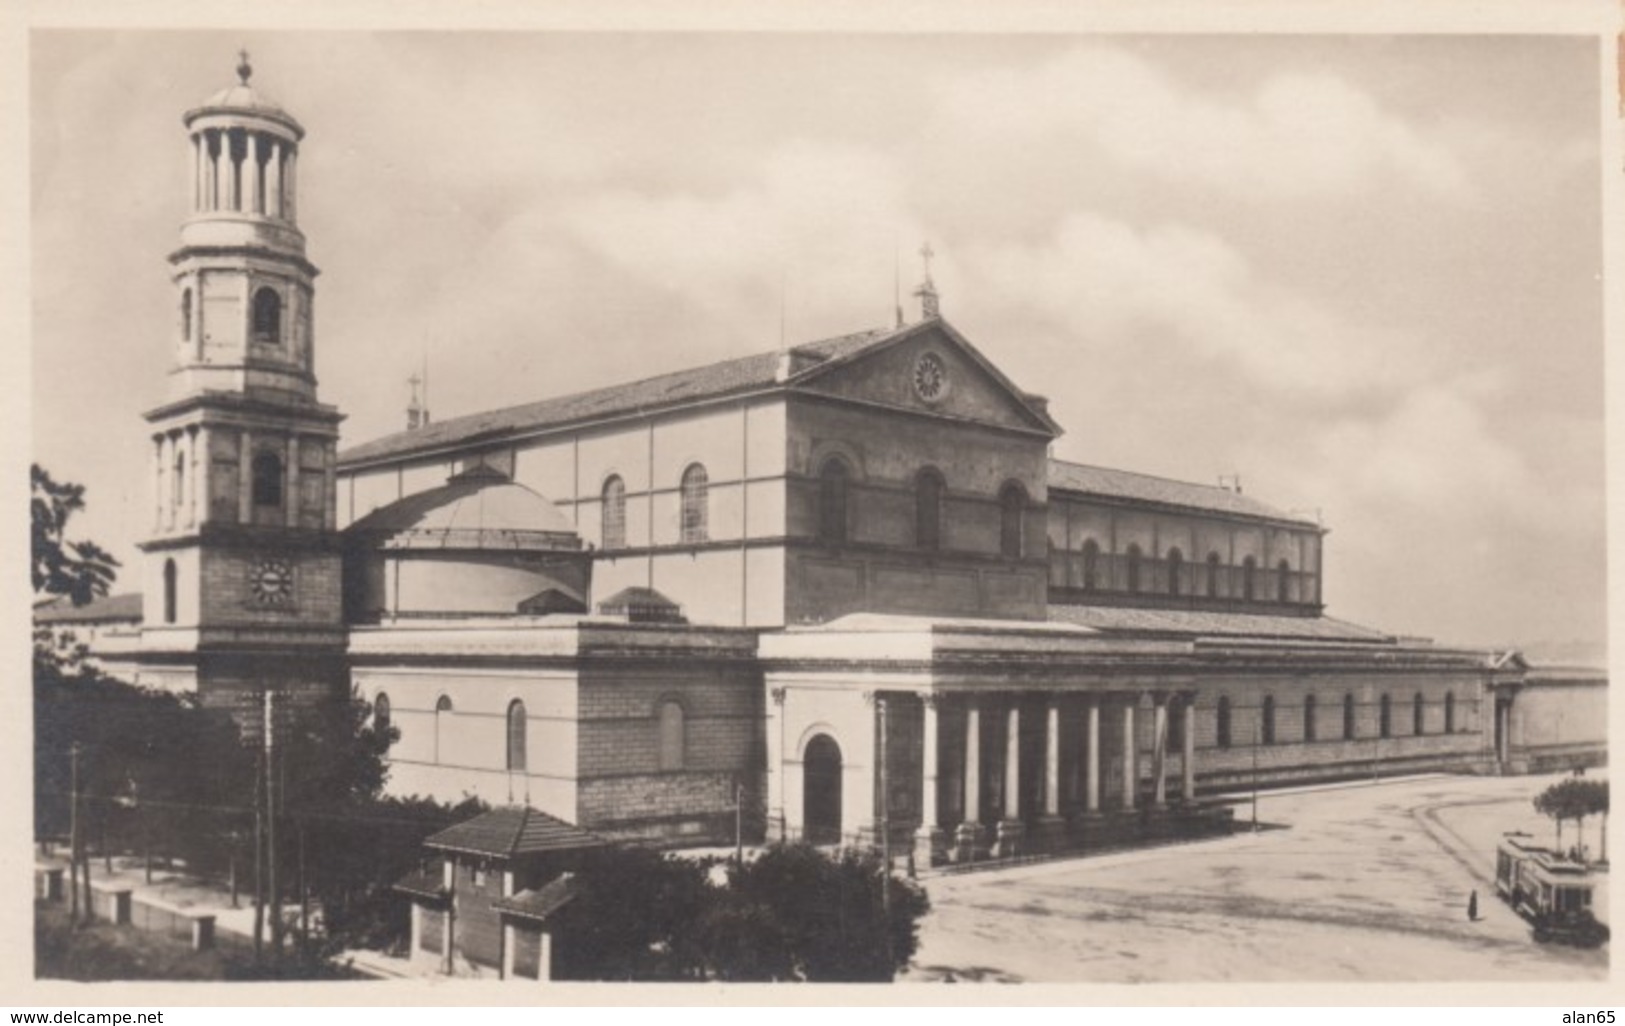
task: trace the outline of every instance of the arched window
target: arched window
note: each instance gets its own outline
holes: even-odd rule
[[[1181,550],[1176,547],[1169,550],[1166,556],[1167,578],[1167,591],[1170,596],[1179,596],[1182,590],[1181,575],[1182,571],[1183,557]]]
[[[1456,729],[1455,716],[1455,700],[1453,692],[1447,692],[1445,698],[1445,726],[1444,728],[1446,733],[1454,733]]]
[[[1419,692],[1414,695],[1413,706],[1413,734],[1419,736],[1425,733],[1425,711],[1423,695]]]
[[[1346,692],[1343,703],[1343,736],[1345,740],[1353,740],[1356,736],[1356,708],[1354,695]]]
[[[507,710],[506,731],[507,769],[511,771],[523,771],[527,769],[527,756],[526,745],[528,724],[525,707],[522,701],[515,699],[509,705]]]
[[[255,292],[252,305],[252,332],[256,340],[267,342],[281,342],[281,324],[282,300],[278,293],[270,287],[262,287]]]
[[[453,712],[453,705],[449,696],[441,695],[437,701],[435,708],[434,743],[434,759],[437,764],[441,761],[443,741],[448,722]]]
[[[166,559],[163,569],[163,623],[168,624],[174,624],[177,620],[177,612],[178,572],[176,562],[172,559]]]
[[[391,725],[391,710],[390,701],[386,693],[380,691],[375,697],[373,703],[373,728],[375,733],[382,734],[388,731]]]
[[[819,477],[818,536],[824,542],[838,544],[846,541],[848,533],[848,494],[849,472],[846,462],[838,457],[832,457],[823,464]]]
[[[708,475],[704,465],[696,463],[690,465],[683,473],[681,481],[681,542],[685,544],[702,543],[708,539]]]
[[[937,470],[927,467],[918,473],[915,484],[915,531],[916,545],[923,550],[934,551],[941,547],[941,522],[943,495],[945,488],[944,480]]]
[[[183,340],[190,341],[193,336],[193,294],[191,288],[187,288],[182,291],[181,302],[181,314],[183,334]]]
[[[1263,744],[1274,744],[1276,739],[1275,722],[1275,701],[1273,696],[1264,696],[1261,712],[1261,739]]]
[[[1210,553],[1206,560],[1205,591],[1207,597],[1212,598],[1218,597],[1219,591],[1219,581],[1221,561],[1218,553]]]
[[[1303,736],[1305,741],[1315,741],[1317,737],[1316,708],[1316,695],[1310,694],[1305,697],[1303,717]]]
[[[625,548],[626,543],[625,486],[623,479],[617,475],[612,475],[603,485],[601,508],[601,547],[606,550]]]
[[[1082,551],[1082,585],[1085,591],[1095,591],[1098,583],[1099,545],[1091,539],[1085,542]]]
[[[1283,604],[1289,602],[1290,566],[1287,560],[1283,559],[1277,564],[1277,601]]]
[[[660,771],[674,771],[684,769],[686,752],[686,730],[684,709],[677,701],[668,699],[662,702],[658,711],[658,763]]]
[[[1217,701],[1216,716],[1216,745],[1221,748],[1230,748],[1232,743],[1231,720],[1231,705],[1227,696],[1220,696]]]
[[[1379,736],[1383,738],[1391,737],[1391,700],[1389,695],[1385,693],[1380,697],[1379,708]]]
[[[1256,573],[1257,563],[1253,556],[1247,556],[1243,564],[1243,598],[1251,602],[1255,597]]]
[[[1025,492],[1019,485],[1012,483],[1003,488],[1000,497],[1000,551],[1002,556],[1009,559],[1020,559],[1024,552],[1023,523],[1027,497]]]
[[[1139,592],[1141,585],[1141,568],[1142,556],[1140,548],[1132,543],[1126,551],[1126,589],[1130,592]]]
[[[252,485],[253,501],[256,506],[280,507],[283,499],[283,470],[281,458],[273,452],[263,451],[254,456],[252,462]]]

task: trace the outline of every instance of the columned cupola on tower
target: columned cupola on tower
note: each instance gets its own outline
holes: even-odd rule
[[[249,84],[252,71],[245,52],[237,69],[238,82],[186,113],[185,216],[179,249],[169,256],[176,306],[168,401],[149,413],[153,506],[146,565],[143,648],[155,682],[209,691],[213,683],[232,685],[251,663],[256,686],[276,685],[279,672],[307,680],[328,675],[330,667],[289,669],[294,661],[342,650],[339,549],[335,518],[335,457],[340,413],[317,400],[313,308],[316,268],[308,259],[298,219],[299,161],[304,129],[296,119]]]

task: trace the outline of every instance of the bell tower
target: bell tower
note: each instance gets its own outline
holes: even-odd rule
[[[316,267],[307,259],[298,217],[298,162],[304,130],[297,120],[248,83],[253,72],[245,52],[236,70],[239,81],[186,113],[189,213],[181,227],[181,247],[169,256],[176,305],[168,401],[146,414],[151,437],[152,529],[144,551],[143,683],[196,691],[210,704],[251,703],[262,688],[317,693],[339,686],[343,679],[340,550],[336,528],[334,465],[340,413],[317,400],[313,308]]]

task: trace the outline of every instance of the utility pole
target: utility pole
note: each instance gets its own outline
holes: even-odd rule
[[[263,956],[264,918],[264,898],[265,892],[263,884],[264,858],[263,828],[264,814],[264,744],[256,754],[256,763],[254,777],[254,857],[253,878],[255,915],[254,920],[254,950],[256,964]]]
[[[735,789],[736,864],[742,868],[743,864],[742,825],[742,813],[743,785],[742,781],[736,780]]]
[[[281,910],[281,896],[278,875],[277,825],[275,735],[275,693],[268,688],[265,693],[265,716],[264,735],[266,771],[265,775],[266,805],[266,849],[268,864],[267,874],[270,906],[270,929],[274,955],[279,959],[283,952],[283,926]]]
[[[882,854],[882,867],[881,888],[883,921],[882,931],[889,968],[892,963],[890,880],[891,870],[889,807],[888,740],[888,704],[885,696],[876,696],[879,727],[880,818]]]
[[[1252,749],[1252,783],[1251,806],[1251,829],[1255,833],[1259,830],[1258,817],[1258,756],[1261,737],[1259,724],[1255,721],[1254,738]]]
[[[71,893],[70,922],[75,925],[79,923],[80,903],[78,857],[79,841],[79,789],[78,776],[80,745],[75,741],[70,747],[70,885]]]
[[[298,835],[298,874],[300,897],[300,942],[307,943],[309,936],[309,900],[306,870],[306,821],[303,815],[297,817]]]

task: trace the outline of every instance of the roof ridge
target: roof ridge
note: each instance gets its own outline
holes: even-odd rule
[[[1132,475],[1138,477],[1219,491],[1234,495],[1244,495],[1245,493],[1234,491],[1221,485],[1205,483],[1191,480],[1096,464],[1091,464],[1051,457],[1050,463],[1085,469]]]

